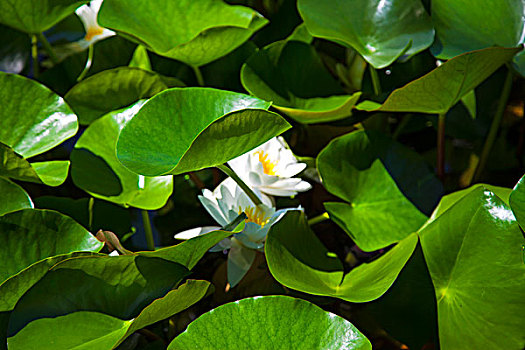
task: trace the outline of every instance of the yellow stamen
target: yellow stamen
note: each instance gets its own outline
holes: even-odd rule
[[[102,27],[96,26],[98,27],[91,27],[89,28],[87,34],[86,32],[85,39],[86,41],[90,41],[96,36],[102,34],[104,29]]]
[[[268,158],[268,154],[261,150],[254,153],[258,155],[259,160],[262,164],[264,173],[268,175],[271,175],[275,176],[276,174],[274,168],[278,165],[278,161],[273,162]]]
[[[261,208],[257,207],[251,207],[243,209],[239,207],[238,212],[240,215],[243,211],[246,214],[247,218],[245,221],[246,223],[251,222],[252,222],[262,227],[269,222],[270,218],[265,216],[265,214]]]

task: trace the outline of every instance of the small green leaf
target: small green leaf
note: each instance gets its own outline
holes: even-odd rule
[[[347,202],[329,202],[324,204],[331,218],[348,233],[359,247],[367,252],[383,248],[404,238],[421,227],[427,219],[426,215],[431,213],[442,194],[442,185],[419,155],[388,137],[372,131],[357,131],[335,139],[319,154],[317,161],[319,173],[327,190]]]
[[[440,113],[446,113],[464,96],[481,83],[507,61],[511,60],[521,48],[488,48],[482,50],[474,51],[452,58],[427,74],[392,92],[385,102],[378,108],[374,106],[360,106],[364,110],[371,110],[401,112]]]
[[[436,57],[447,59],[466,52],[486,48],[496,45],[506,47],[513,47],[523,43],[524,38],[525,22],[523,15],[525,6],[523,0],[510,0],[506,1],[494,0],[487,0],[483,2],[483,6],[477,6],[478,2],[474,0],[458,0],[454,1],[440,0],[433,0],[431,4],[432,8],[432,20],[436,29],[437,40],[432,49]],[[514,61],[522,75],[525,74],[525,63],[517,59],[525,57],[520,53]]]
[[[169,292],[165,297],[156,300],[145,308],[135,319],[127,321],[121,320],[102,313],[85,311],[75,312],[67,315],[54,318],[44,318],[33,321],[14,336],[8,339],[10,349],[31,349],[35,348],[52,350],[69,349],[111,349],[115,348],[130,335],[136,331],[149,325],[167,318],[189,307],[204,297],[211,286],[210,282],[190,280],[177,289]]]
[[[130,67],[134,67],[142,69],[148,71],[152,71],[151,63],[149,58],[147,49],[143,46],[142,45],[138,45],[134,52],[131,60],[128,66]]]
[[[367,302],[377,299],[389,289],[412,254],[417,244],[417,237],[414,233],[398,243],[395,247],[379,258],[370,263],[363,264],[353,269],[345,275],[343,269],[342,264],[336,257],[331,257],[325,248],[309,227],[301,211],[290,211],[277,223],[271,227],[265,246],[265,252],[270,272],[281,284],[294,289],[311,294],[335,297],[351,302]]]
[[[4,178],[0,177],[0,191],[1,195],[0,202],[0,216],[10,212],[16,211],[20,209],[33,208],[33,204],[29,195],[25,192],[23,188],[12,182]]]
[[[440,344],[442,349],[522,349],[525,344],[523,329],[525,318],[522,311],[525,306],[525,266],[523,262],[521,248],[524,242],[524,238],[511,210],[498,196],[482,187],[478,187],[467,194],[419,232],[425,259],[433,281],[437,302]]]
[[[167,174],[177,174],[197,170],[222,164],[252,149],[288,129],[290,125],[280,116],[267,110],[271,104],[264,101],[242,94],[207,88],[172,88],[152,97],[125,126],[120,133],[117,145],[117,157],[130,171],[149,176],[155,176]]]
[[[2,0],[0,3],[0,22],[24,32],[32,34],[40,33],[48,29],[69,15],[74,13],[75,9],[87,2],[83,0]]]
[[[196,2],[189,0],[170,1],[166,0],[144,2],[139,0],[106,0],[101,9],[99,16],[100,25],[118,31],[152,51],[160,55],[182,61],[193,66],[203,65],[221,57],[232,51],[246,41],[256,31],[263,27],[268,22],[256,12],[250,8],[237,5],[230,5],[221,1],[211,0],[203,0]]]
[[[351,323],[340,317],[325,311],[306,301],[285,296],[264,296],[244,299],[223,305],[203,315],[189,325],[188,329],[180,335],[169,345],[168,350],[195,348],[200,349],[236,348],[257,349],[267,349],[270,345],[274,348],[291,349],[335,349],[358,350],[371,350],[372,346],[366,337],[357,330]]]
[[[138,68],[126,67],[119,67],[112,69],[106,70],[89,77],[77,84],[65,95],[65,99],[78,116],[79,120],[81,124],[90,124],[107,113],[113,111],[126,107],[136,102],[141,99],[147,99],[168,88],[167,84],[158,74]]]
[[[93,196],[115,203],[147,210],[155,210],[164,206],[173,190],[173,179],[172,175],[155,177],[145,177],[132,172],[123,166],[116,157],[115,150],[120,131],[142,106],[144,102],[139,102],[129,108],[111,113],[93,122],[85,131],[77,142],[71,156],[72,161],[71,170],[72,179],[76,186],[86,191]]]
[[[76,222],[68,217],[53,211],[30,209],[25,209],[16,212],[10,213],[0,217],[0,231],[2,235],[2,244],[0,248],[0,258],[3,263],[0,269],[0,281],[4,281],[34,263],[43,259],[57,255],[80,251],[98,251],[102,248],[103,244]]]
[[[431,20],[419,0],[396,1],[392,0],[335,0],[330,2],[313,0],[298,0],[298,9],[309,31],[313,36],[337,42],[355,49],[372,65],[376,68],[383,68],[391,64],[400,56],[404,54],[411,56],[427,48],[432,44],[434,37],[434,31]]]
[[[241,70],[241,81],[246,90],[256,97],[273,102],[274,107],[296,120],[303,123],[314,123],[327,122],[345,118],[351,115],[351,110],[361,95],[360,92],[347,96],[339,84],[326,69],[314,48],[306,43],[297,41],[280,41],[272,44],[260,50],[248,59]]]

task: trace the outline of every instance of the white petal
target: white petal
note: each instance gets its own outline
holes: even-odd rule
[[[292,177],[303,171],[306,167],[307,165],[304,163],[289,163],[279,174],[280,176],[285,177]]]
[[[198,196],[198,198],[206,210],[214,219],[219,225],[224,226],[228,224],[229,223],[217,204],[217,201],[213,201],[203,196]]]
[[[255,250],[244,248],[236,239],[232,239],[232,245],[230,251],[228,255],[227,268],[227,275],[229,284],[232,288],[236,286],[243,278],[250,268],[255,258],[256,253]]]
[[[174,238],[180,240],[185,240],[189,239],[217,230],[221,229],[220,228],[219,226],[207,226],[203,227],[199,227],[183,231],[174,235]]]

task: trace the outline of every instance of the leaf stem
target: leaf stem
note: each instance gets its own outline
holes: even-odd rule
[[[475,171],[473,178],[473,182],[477,182],[479,179],[485,167],[490,153],[497,135],[501,122],[510,94],[512,85],[513,77],[512,71],[509,69],[504,83],[502,92],[500,98],[498,102],[497,109],[493,119],[488,133],[485,141],[483,147],[478,164]]]
[[[445,122],[446,112],[438,114],[438,121],[437,152],[437,175],[439,179],[443,181],[445,176]]]
[[[370,64],[369,65],[369,70],[375,95],[377,96],[381,95],[382,91],[380,83],[379,77],[375,68]]]
[[[38,48],[37,44],[38,40],[36,35],[31,35],[31,42],[32,46],[31,47],[31,51],[33,67],[33,76],[35,79],[39,77],[39,71],[38,52]]]
[[[316,216],[308,220],[308,225],[311,226],[329,219],[329,216],[327,212],[324,212],[323,214]]]
[[[152,229],[148,211],[142,209],[141,212],[145,234],[146,241],[148,250],[155,250],[155,246]]]
[[[37,34],[38,39],[41,43],[44,49],[48,54],[51,60],[54,64],[58,64],[59,62],[55,52],[47,39],[42,32]]]
[[[401,134],[401,133],[406,126],[410,121],[413,115],[414,114],[409,113],[404,115],[399,123],[392,136],[393,139],[396,140],[398,139]]]
[[[198,66],[192,66],[193,70],[197,80],[199,86],[205,86],[205,84],[202,73]]]
[[[253,191],[234,171],[224,164],[222,165],[217,165],[216,167],[225,173],[226,175],[231,177],[241,188],[248,196],[252,201],[255,205],[260,205],[263,203],[260,199]]]
[[[86,61],[85,66],[83,70],[77,79],[77,82],[79,82],[84,79],[88,72],[91,67],[93,59],[94,54],[94,50],[93,45],[89,45],[88,50],[88,56]]]
[[[93,225],[94,209],[93,211],[94,205],[94,201],[95,201],[94,197],[90,197],[89,201],[88,202],[88,227],[91,233],[93,229]]]

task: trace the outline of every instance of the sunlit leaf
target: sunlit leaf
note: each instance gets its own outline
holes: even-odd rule
[[[33,204],[29,195],[25,192],[23,188],[12,182],[4,178],[0,177],[0,191],[1,195],[0,200],[0,216],[20,209],[33,208]]]
[[[355,49],[372,65],[376,68],[382,68],[392,64],[401,54],[412,55],[425,49],[431,45],[434,37],[434,31],[430,18],[419,0],[400,1],[396,0],[335,0],[330,2],[313,0],[298,0],[298,9],[310,33],[314,36],[337,42]]]
[[[156,176],[170,173],[177,174],[222,164],[252,149],[288,129],[290,125],[280,116],[267,110],[270,103],[242,94],[207,88],[173,88],[163,92],[150,99],[130,121],[123,128],[117,143],[117,158],[129,169],[137,173],[150,176]]]
[[[306,301],[285,296],[265,296],[261,297],[248,298],[221,306],[203,315],[189,325],[188,329],[176,338],[169,346],[169,350],[193,348],[205,349],[232,348],[266,349],[271,344],[275,344],[275,348],[290,349],[300,348],[309,349],[328,349],[371,350],[372,346],[366,337],[349,322],[340,317],[325,311]]]

